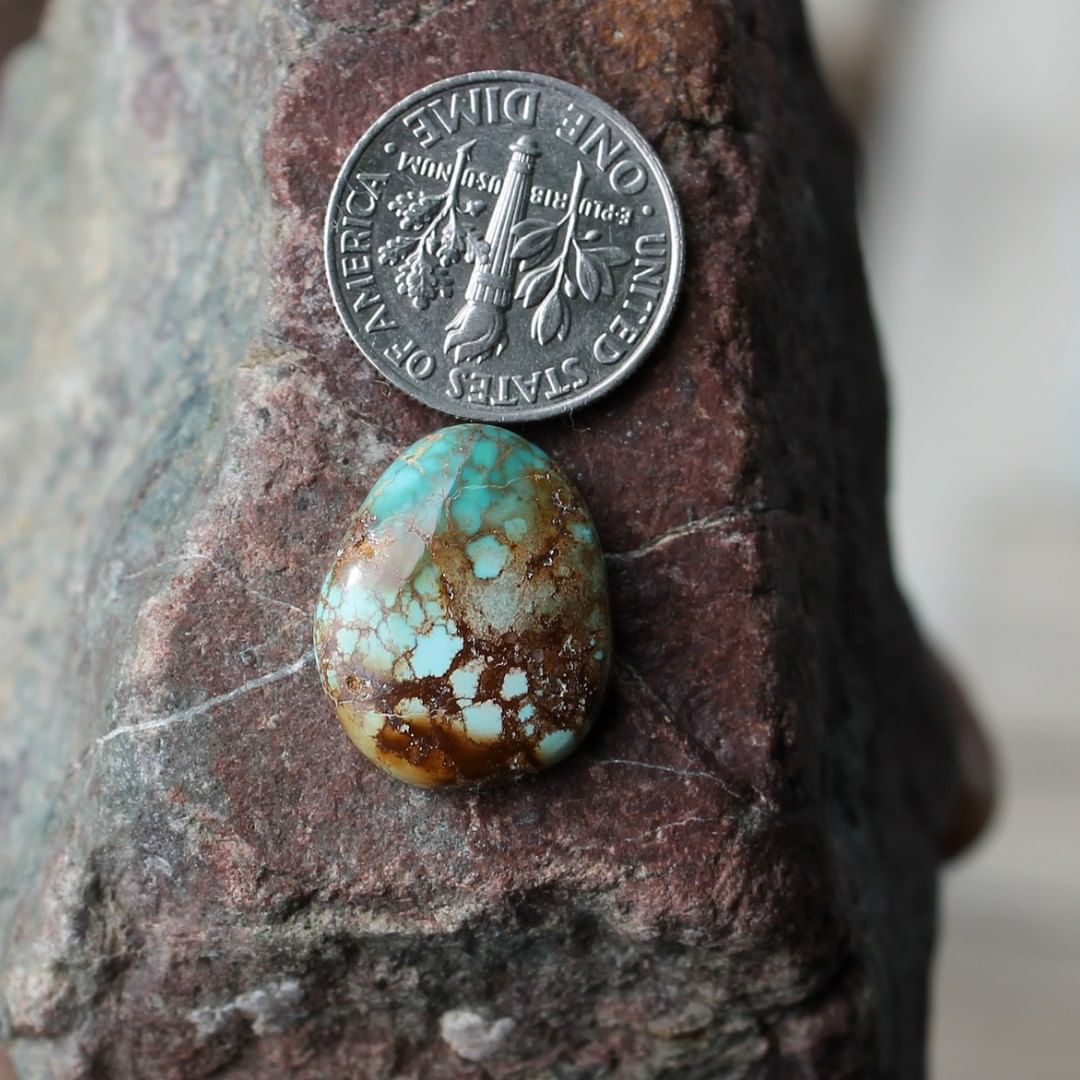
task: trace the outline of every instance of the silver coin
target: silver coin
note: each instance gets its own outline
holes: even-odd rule
[[[654,152],[631,123],[593,95],[560,80],[529,72],[482,70],[433,83],[392,106],[361,138],[342,167],[329,202],[325,235],[328,279],[337,309],[358,348],[388,380],[433,408],[467,419],[512,423],[552,416],[591,402],[627,377],[651,349],[670,317],[682,275],[684,244],[680,216],[670,184]]]

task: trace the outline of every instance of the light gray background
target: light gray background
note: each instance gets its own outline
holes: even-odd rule
[[[1080,5],[1073,0],[911,0],[810,0],[823,55],[846,91],[862,96],[879,77],[877,107],[865,113],[866,178],[863,209],[869,271],[891,379],[894,415],[892,508],[900,573],[929,633],[958,667],[998,743],[1003,769],[1003,801],[994,831],[946,876],[943,940],[937,967],[932,1056],[936,1080],[1070,1080],[1080,1074],[1080,433]]]

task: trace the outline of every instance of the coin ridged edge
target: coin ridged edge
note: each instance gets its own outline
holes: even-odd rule
[[[384,111],[367,129],[346,156],[333,185],[325,217],[323,236],[324,268],[336,312],[347,333],[365,360],[389,383],[433,411],[468,420],[520,425],[567,414],[592,404],[632,376],[655,347],[670,323],[682,284],[685,262],[685,239],[682,218],[674,190],[659,155],[631,121],[592,92],[563,79],[536,72],[506,69],[486,69],[459,74],[421,86]],[[535,407],[509,421],[494,414],[496,410],[480,411],[459,406],[452,398],[448,404],[436,406],[417,394],[408,380],[381,366],[369,353],[350,322],[330,256],[337,206],[351,171],[365,150],[395,119],[435,93],[499,79],[520,81],[550,88],[572,96],[585,95],[596,110],[622,129],[648,164],[656,180],[672,229],[669,281],[656,314],[628,361],[601,383],[589,387],[571,401]]]

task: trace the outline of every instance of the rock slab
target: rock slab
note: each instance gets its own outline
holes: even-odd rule
[[[885,396],[853,224],[851,148],[820,87],[797,5],[771,0],[200,0],[54,0],[39,38],[7,61],[0,135],[0,265],[0,446],[6,501],[0,544],[0,1018],[22,1077],[696,1078],[921,1076],[938,842],[956,781],[944,698],[891,575],[885,518]],[[608,558],[617,658],[607,704],[581,751],[538,780],[476,793],[412,791],[371,767],[351,749],[320,692],[310,646],[310,618],[324,569],[368,487],[403,448],[444,421],[381,382],[348,342],[322,280],[321,217],[334,174],[354,140],[387,104],[437,77],[490,66],[536,69],[581,84],[624,112],[658,148],[686,212],[689,252],[684,298],[667,341],[626,385],[591,409],[527,432],[564,467],[592,510]]]

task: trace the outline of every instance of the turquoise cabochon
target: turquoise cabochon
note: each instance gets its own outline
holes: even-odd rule
[[[565,758],[584,738],[602,699],[611,661],[611,626],[604,559],[595,528],[577,490],[542,450],[513,432],[489,425],[465,424],[441,429],[416,442],[390,464],[366,497],[327,575],[315,612],[315,646],[322,683],[351,739],[374,763],[403,781],[424,786],[471,783],[536,771]]]

